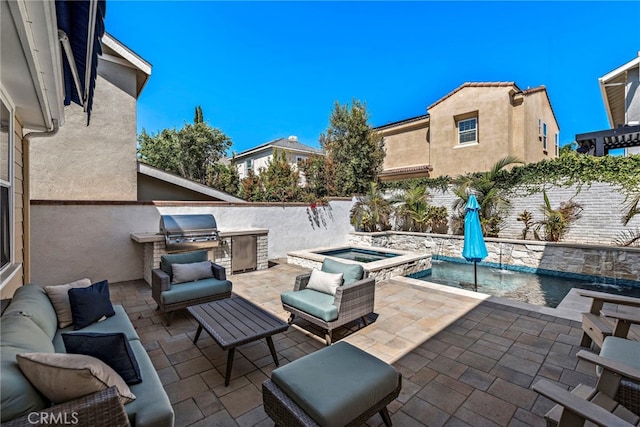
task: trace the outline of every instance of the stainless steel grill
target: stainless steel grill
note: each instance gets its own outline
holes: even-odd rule
[[[192,215],[162,215],[160,221],[160,233],[164,235],[167,251],[174,252],[216,247],[219,245],[219,234],[214,216],[209,214],[196,214]]]

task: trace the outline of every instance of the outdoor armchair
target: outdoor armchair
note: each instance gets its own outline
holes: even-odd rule
[[[630,327],[634,323],[640,324],[640,321],[635,321],[629,320],[634,317],[640,318],[640,299],[592,291],[581,290],[577,293],[582,296],[592,298],[592,303],[589,312],[582,314],[582,325],[583,333],[581,342],[581,346],[586,347],[590,347],[592,343],[601,348],[606,337],[611,336],[634,339],[636,341],[640,339],[640,330]],[[617,305],[619,311],[606,310],[607,315],[603,314],[604,303]],[[627,315],[627,318],[621,317]]]
[[[548,426],[557,426],[562,427],[581,426],[588,420],[600,426],[636,426],[640,421],[640,417],[623,404],[615,400],[622,378],[640,382],[640,370],[626,364],[582,350],[576,355],[581,359],[597,364],[602,370],[595,387],[590,387],[580,384],[570,392],[546,380],[539,381],[532,387],[535,391],[558,403],[545,416]]]
[[[161,256],[160,268],[152,270],[152,296],[158,305],[157,309],[164,313],[168,313],[167,326],[169,326],[175,311],[190,306],[230,297],[232,289],[232,283],[226,279],[226,271],[223,267],[208,260],[207,250],[194,252],[165,255]]]
[[[331,344],[333,330],[361,318],[366,327],[367,323],[366,315],[373,313],[375,296],[375,278],[365,278],[365,272],[361,265],[343,263],[325,258],[320,271],[335,274],[343,274],[343,283],[335,289],[335,295],[308,288],[312,273],[297,276],[293,291],[281,293],[281,299],[284,310],[291,314],[288,320],[290,325],[296,316],[320,327],[325,331],[325,340],[327,345]]]

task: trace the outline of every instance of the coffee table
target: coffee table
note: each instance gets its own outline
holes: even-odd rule
[[[224,351],[228,351],[225,380],[225,386],[229,385],[235,350],[238,346],[265,338],[276,366],[280,366],[271,335],[286,331],[289,325],[285,322],[249,301],[241,297],[235,295],[230,298],[210,302],[188,307],[187,309],[199,324],[193,343],[196,343],[203,329],[207,332]]]

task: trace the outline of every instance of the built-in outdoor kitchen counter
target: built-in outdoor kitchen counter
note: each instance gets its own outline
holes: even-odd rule
[[[268,265],[268,229],[254,228],[244,228],[242,229],[219,229],[219,235],[220,243],[217,247],[209,248],[209,259],[224,267],[228,274],[267,269]],[[151,282],[151,271],[155,268],[159,268],[160,258],[164,254],[176,252],[166,250],[164,234],[151,232],[142,232],[138,233],[131,233],[130,237],[134,241],[144,245],[143,275],[145,280],[149,285]]]

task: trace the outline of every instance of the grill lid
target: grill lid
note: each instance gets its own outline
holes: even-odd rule
[[[195,214],[193,215],[162,215],[160,221],[160,233],[167,235],[179,235],[201,233],[205,234],[214,232],[217,228],[216,222],[214,216],[209,214]]]
[[[168,252],[183,251],[196,249],[217,247],[219,244],[219,233],[216,227],[216,222],[213,215],[205,214],[198,214],[194,215],[162,215],[160,221],[160,231],[165,237],[165,244]]]

